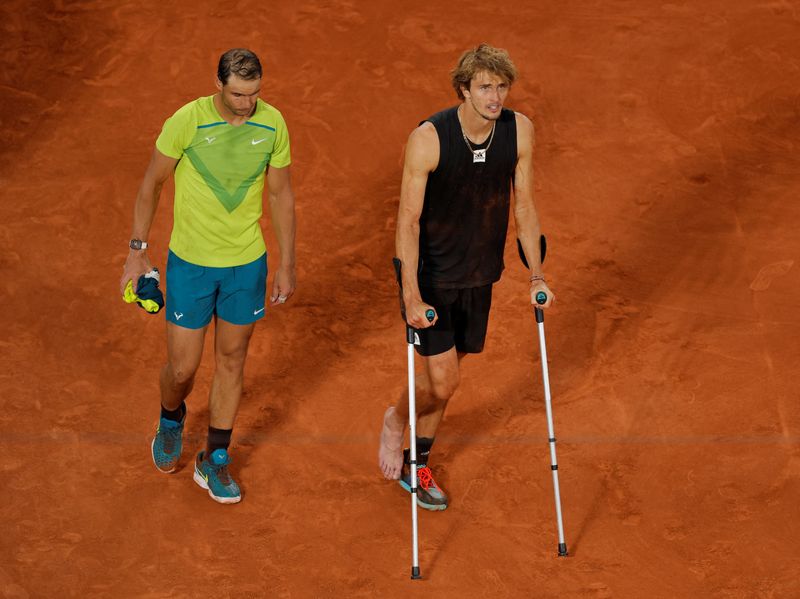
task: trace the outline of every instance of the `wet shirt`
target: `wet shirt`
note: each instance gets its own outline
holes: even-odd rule
[[[482,286],[498,281],[504,267],[503,256],[508,225],[511,187],[517,161],[517,140],[515,115],[512,110],[503,109],[495,126],[494,137],[479,145],[471,144],[474,149],[487,149],[485,162],[474,162],[473,154],[465,143],[455,107],[438,113],[427,119],[436,129],[440,146],[440,156],[438,166],[428,177],[420,223],[420,247],[421,271],[418,279],[420,286],[438,288],[465,288]]]
[[[277,109],[259,99],[254,114],[241,126],[233,126],[224,121],[214,106],[212,95],[195,100],[182,107],[166,121],[156,143],[157,149],[165,155],[179,160],[175,173],[174,224],[169,248],[183,260],[202,266],[225,267],[247,264],[260,257],[266,249],[259,222],[262,212],[265,171],[268,165],[280,168],[291,164],[288,132],[283,117]]]

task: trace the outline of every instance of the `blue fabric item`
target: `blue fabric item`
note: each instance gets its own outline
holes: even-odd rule
[[[158,310],[150,313],[156,313],[164,307],[164,296],[159,287],[160,274],[157,268],[153,268],[153,270],[139,277],[137,285],[136,294],[139,300],[151,300],[157,304]],[[137,301],[139,306],[145,309],[141,302]]]
[[[167,258],[166,317],[167,321],[184,328],[197,329],[208,325],[215,313],[220,319],[232,324],[241,325],[250,324],[264,317],[266,302],[267,256],[263,255],[251,263],[232,267],[205,267],[187,262],[170,250]]]

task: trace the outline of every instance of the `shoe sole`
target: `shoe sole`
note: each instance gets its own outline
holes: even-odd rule
[[[430,511],[441,511],[445,510],[448,506],[448,504],[429,504],[422,501],[418,495],[417,500],[418,506]],[[406,483],[401,479],[398,482],[403,489],[410,493],[411,493],[411,489],[410,485]]]
[[[214,495],[206,481],[198,472],[196,467],[192,478],[200,487],[208,491],[209,496],[215,501],[222,504],[234,504],[241,501],[241,495],[237,497],[221,497]]]
[[[167,470],[161,468],[156,461],[154,452],[154,448],[155,438],[151,441],[151,455],[154,464],[157,469],[158,470],[163,473],[174,473],[177,468],[178,460],[176,460],[176,464],[171,469]]]

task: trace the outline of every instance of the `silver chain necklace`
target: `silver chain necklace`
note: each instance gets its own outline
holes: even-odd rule
[[[462,123],[459,110],[457,108],[457,115],[463,138],[468,148],[473,155],[473,163],[486,163],[486,155],[491,145],[494,135],[496,122],[493,121],[492,128],[487,146],[483,149],[474,149],[465,132]]]

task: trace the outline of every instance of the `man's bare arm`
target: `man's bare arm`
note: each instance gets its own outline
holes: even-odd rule
[[[411,133],[406,149],[396,230],[396,254],[402,265],[402,283],[404,303],[406,308],[406,318],[409,325],[415,328],[425,328],[434,324],[427,320],[425,313],[430,307],[422,301],[418,284],[420,218],[422,211],[426,186],[429,174],[437,167],[439,158],[439,145],[438,136],[433,125],[426,122]]]
[[[546,292],[548,300],[542,307],[549,307],[552,303],[554,296],[542,278],[542,270],[539,240],[541,233],[539,221],[534,202],[533,195],[534,186],[533,179],[533,153],[534,131],[532,122],[522,114],[516,113],[518,152],[518,159],[515,173],[514,202],[514,212],[518,237],[520,241],[529,265],[531,279],[531,302],[535,303],[535,295],[540,291]]]
[[[134,215],[131,239],[147,240],[158,204],[163,185],[175,169],[178,160],[162,154],[159,150],[154,148],[151,159],[140,186],[134,208]],[[138,282],[140,276],[153,268],[145,250],[136,250],[130,249],[120,281],[120,292],[123,293],[128,281]]]
[[[269,203],[273,228],[280,250],[280,263],[273,282],[273,289],[270,295],[270,300],[272,304],[282,303],[294,293],[296,285],[295,262],[295,235],[296,229],[295,206],[295,200],[290,181],[290,167],[280,168],[270,167],[267,178]]]

